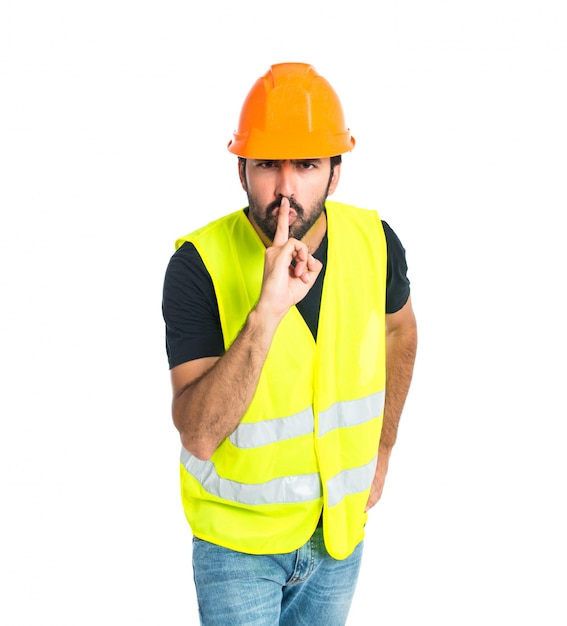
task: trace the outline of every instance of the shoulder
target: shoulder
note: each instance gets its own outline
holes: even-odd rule
[[[210,276],[195,246],[190,242],[185,242],[177,249],[170,259],[166,269],[164,287],[166,291],[175,291],[180,288],[188,289],[193,288],[205,282],[210,282]]]
[[[388,248],[400,250],[405,253],[405,249],[403,246],[401,241],[395,232],[391,227],[385,220],[381,220]]]
[[[386,221],[382,220],[382,224],[385,236],[387,248],[387,278],[386,313],[395,313],[403,307],[409,298],[410,292],[410,281],[408,277],[408,269],[405,249],[401,241],[395,232]]]
[[[243,208],[238,210],[218,218],[184,236],[177,239],[175,243],[175,248],[178,249],[186,243],[190,241],[198,244],[199,241],[206,241],[211,238],[217,238],[224,233],[229,232],[234,228],[235,224],[247,221]]]
[[[200,256],[193,243],[189,241],[186,241],[181,243],[172,256],[171,256],[168,267],[172,267],[176,268],[186,266],[190,266],[202,262]]]

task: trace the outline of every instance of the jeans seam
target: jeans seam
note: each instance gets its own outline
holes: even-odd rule
[[[296,584],[305,581],[311,574],[313,572],[315,559],[314,557],[313,540],[311,537],[308,543],[309,555],[309,564],[306,573],[301,577],[300,577],[294,573],[290,578],[286,583],[286,586]],[[297,552],[296,562],[294,570],[295,571],[300,560],[301,547]]]

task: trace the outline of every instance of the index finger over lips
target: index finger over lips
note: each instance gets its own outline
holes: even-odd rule
[[[278,211],[278,215],[277,226],[273,241],[273,246],[282,246],[289,240],[289,216],[290,206],[288,198],[283,197]]]

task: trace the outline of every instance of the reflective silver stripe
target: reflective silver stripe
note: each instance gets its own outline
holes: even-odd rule
[[[377,460],[377,456],[367,464],[353,469],[344,470],[331,479],[327,482],[328,500],[328,506],[333,506],[339,503],[346,495],[359,493],[364,491],[370,487],[374,476]]]
[[[231,480],[225,479],[219,476],[214,465],[211,461],[201,461],[182,448],[181,461],[187,471],[202,485],[203,489],[213,496],[245,505],[281,504],[313,501],[321,497],[322,492],[319,474],[315,473],[303,475],[284,477],[257,484],[246,484]]]
[[[312,406],[296,414],[282,418],[271,419],[253,423],[241,423],[229,438],[231,442],[235,447],[242,448],[253,448],[298,437],[304,435],[314,433],[314,420]]]
[[[359,399],[348,401],[338,402],[334,404],[326,410],[319,413],[319,417],[318,436],[321,437],[334,429],[362,424],[381,415],[384,407],[385,392],[381,391]]]

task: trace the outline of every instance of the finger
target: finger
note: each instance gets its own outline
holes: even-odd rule
[[[295,247],[293,255],[293,259],[294,275],[300,278],[304,273],[309,271],[309,264],[311,255],[309,254],[306,246],[301,242],[295,242]]]
[[[322,268],[322,263],[312,255],[310,254],[308,255],[307,264],[307,269],[310,271],[314,271],[319,272]]]
[[[300,241],[294,240],[293,244],[294,246],[292,256],[292,260],[293,272],[295,276],[301,276],[303,272],[307,270],[307,266],[309,254],[306,245]]]
[[[278,212],[278,217],[277,226],[273,241],[273,246],[282,246],[289,240],[289,215],[290,207],[289,200],[285,197],[282,198]]]
[[[316,259],[310,254],[305,265],[305,269],[300,277],[303,282],[307,284],[315,281],[320,272],[322,268],[321,262]]]

